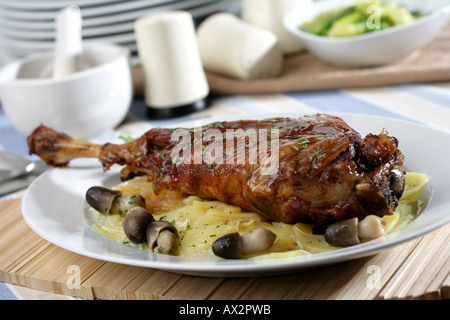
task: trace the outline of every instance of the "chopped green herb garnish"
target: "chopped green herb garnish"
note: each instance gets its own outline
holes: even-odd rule
[[[130,202],[129,200],[128,204],[133,204],[138,203],[138,199],[137,199],[136,195],[132,195],[130,198]]]
[[[319,147],[318,146],[315,152],[316,157],[317,156],[320,155],[321,151]]]
[[[308,147],[310,142],[308,139],[303,139],[305,140],[302,140],[296,143],[299,144],[302,149],[303,147],[303,149]]]
[[[172,162],[173,167],[175,165],[178,158],[178,155],[174,156],[176,157],[173,157]]]
[[[120,139],[127,143],[130,142],[134,141],[134,137],[133,139],[130,135],[120,135],[119,138]]]

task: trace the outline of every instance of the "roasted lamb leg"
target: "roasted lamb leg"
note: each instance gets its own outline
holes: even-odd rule
[[[67,166],[70,160],[80,157],[98,157],[106,172],[113,164],[124,165],[121,173],[124,178],[134,171],[144,172],[153,183],[157,194],[165,189],[173,190],[207,199],[217,199],[257,213],[267,219],[289,223],[300,222],[325,225],[336,221],[354,217],[362,218],[370,214],[381,216],[393,213],[403,192],[404,178],[402,167],[404,156],[397,147],[399,142],[384,130],[378,135],[370,134],[363,138],[339,117],[318,114],[301,118],[276,118],[257,121],[250,120],[215,122],[200,128],[180,129],[153,128],[136,140],[120,145],[108,143],[101,145],[78,141],[44,126],[38,127],[28,138],[30,153],[38,155],[50,165]]]

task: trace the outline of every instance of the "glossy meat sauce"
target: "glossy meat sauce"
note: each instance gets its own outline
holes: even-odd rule
[[[289,223],[302,222],[326,225],[335,221],[355,217],[361,218],[369,214],[381,216],[393,213],[403,192],[404,178],[401,170],[404,157],[398,148],[398,141],[384,130],[378,135],[370,134],[363,138],[340,118],[323,114],[298,118],[274,118],[258,121],[254,120],[217,122],[198,128],[151,129],[138,139],[126,144],[87,145],[43,126],[37,128],[28,139],[31,153],[35,153],[52,165],[65,166],[72,159],[81,156],[98,157],[106,171],[114,164],[123,165],[122,176],[126,176],[137,171],[145,173],[154,184],[156,194],[167,189],[208,199],[217,199],[257,213],[270,220]]]

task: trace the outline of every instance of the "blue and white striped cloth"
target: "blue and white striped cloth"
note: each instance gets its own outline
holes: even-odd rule
[[[220,97],[214,100],[210,108],[185,117],[159,121],[147,119],[145,115],[145,103],[141,100],[134,101],[131,107],[128,122],[117,130],[130,130],[135,133],[153,127],[168,126],[184,120],[206,117],[217,117],[242,114],[249,115],[263,113],[280,112],[313,113],[317,112],[324,113],[343,112],[381,116],[405,120],[438,128],[450,132],[450,83],[437,83],[433,84],[408,84],[374,88],[304,92],[297,92],[272,95],[240,95]],[[4,111],[0,107],[0,148],[26,157],[28,153],[25,137],[16,131],[5,115]],[[105,140],[109,138],[108,134],[117,137],[116,132],[110,132],[96,139]]]
[[[289,112],[304,113],[327,113],[340,112],[382,116],[414,122],[437,128],[450,133],[450,82],[443,83],[421,84],[409,84],[359,89],[319,91],[315,92],[298,92],[281,94],[259,95],[239,95],[219,97],[213,100],[212,106],[207,109],[185,117],[174,119],[157,121],[146,118],[145,105],[142,100],[133,101],[129,115],[123,125],[115,131],[107,132],[97,139],[105,142],[117,138],[119,134],[127,134],[136,135],[154,127],[169,126],[181,121],[206,117],[211,118],[224,117],[234,115],[247,115],[250,119],[252,114],[269,113],[285,113]],[[0,107],[0,148],[28,158],[28,151],[25,137],[16,131],[5,115],[4,111]],[[25,294],[22,288],[0,282],[0,299],[60,298],[57,296],[50,296],[41,292],[29,291]]]

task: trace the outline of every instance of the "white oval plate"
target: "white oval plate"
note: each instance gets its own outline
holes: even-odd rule
[[[103,185],[109,188],[119,183],[119,167],[114,167],[111,171],[104,173],[98,161],[94,159],[81,159],[73,161],[69,169],[50,169],[33,182],[24,195],[22,203],[23,216],[28,225],[38,234],[52,243],[73,252],[96,259],[129,265],[147,267],[189,275],[225,277],[272,275],[300,271],[338,263],[374,254],[382,250],[423,235],[450,222],[450,172],[448,164],[450,159],[450,135],[441,131],[411,123],[387,118],[349,114],[337,114],[363,136],[368,133],[379,133],[385,128],[400,141],[399,147],[405,155],[405,166],[410,170],[429,174],[429,190],[433,190],[433,198],[424,212],[406,227],[383,238],[339,250],[300,257],[281,259],[239,260],[206,259],[169,256],[142,251],[116,243],[95,232],[87,225],[84,214],[86,209],[84,198],[86,190],[93,185]],[[276,116],[303,116],[302,114],[264,114],[256,116],[250,115],[218,120],[257,119],[270,118]],[[200,125],[196,122],[183,122],[188,127]],[[206,119],[204,123],[212,122],[218,119]]]
[[[6,7],[18,10],[59,10],[61,7],[73,5],[84,6],[109,5],[112,3],[117,2],[124,1],[122,0],[67,0],[45,0],[41,1],[19,0],[12,1],[8,0],[0,0],[0,5]]]
[[[86,16],[85,11],[90,12],[82,8],[83,22],[83,28],[97,26],[101,26],[123,22],[131,22],[145,15],[160,11],[181,10],[185,10],[190,12],[195,15],[203,11],[215,8],[213,12],[223,9],[232,4],[240,2],[237,0],[223,0],[219,2],[212,0],[184,0],[182,1],[174,1],[157,5],[150,5],[130,10],[121,10],[108,14],[95,14],[91,16]],[[21,29],[41,30],[44,29],[54,29],[54,17],[51,13],[46,15],[44,20],[39,19],[34,16],[36,12],[10,12],[6,9],[1,9],[0,14],[1,20],[0,25],[3,26],[15,27]],[[127,6],[129,3],[125,3]]]
[[[29,54],[35,51],[51,50],[54,46],[54,22],[43,23],[39,26],[34,26],[35,21],[30,21],[29,24],[21,22],[19,27],[16,20],[10,20],[0,19],[0,35],[5,35],[2,39],[6,50],[10,51],[16,51],[16,55],[21,57]],[[134,19],[144,15],[140,10],[135,12],[125,12],[126,19],[122,20],[108,21],[97,24],[97,23],[92,24],[94,28],[89,28],[92,21],[87,19],[83,19],[83,35],[85,43],[100,42],[110,42],[121,45],[121,44],[131,42],[135,43],[134,26]],[[192,8],[188,10],[194,19],[198,19],[219,11],[235,11],[237,4],[237,0],[226,0],[218,3],[209,1],[209,2],[199,7]],[[165,9],[159,8],[154,11],[150,10],[148,13]],[[182,9],[173,7],[173,11]],[[94,17],[98,19],[102,17]]]
[[[128,11],[146,10],[152,8],[156,8],[169,5],[180,4],[180,10],[187,9],[200,3],[215,1],[213,0],[194,0],[190,2],[183,0],[174,0],[170,1],[160,0],[148,0],[146,1],[131,1],[112,3],[106,3],[99,6],[92,7],[86,6],[80,6],[82,11],[83,18],[89,19],[91,17],[112,15],[116,15]],[[55,14],[65,6],[61,5],[59,7],[49,10],[42,10],[18,9],[9,8],[6,6],[2,8],[2,15],[17,20],[26,20],[46,21],[55,19]]]

